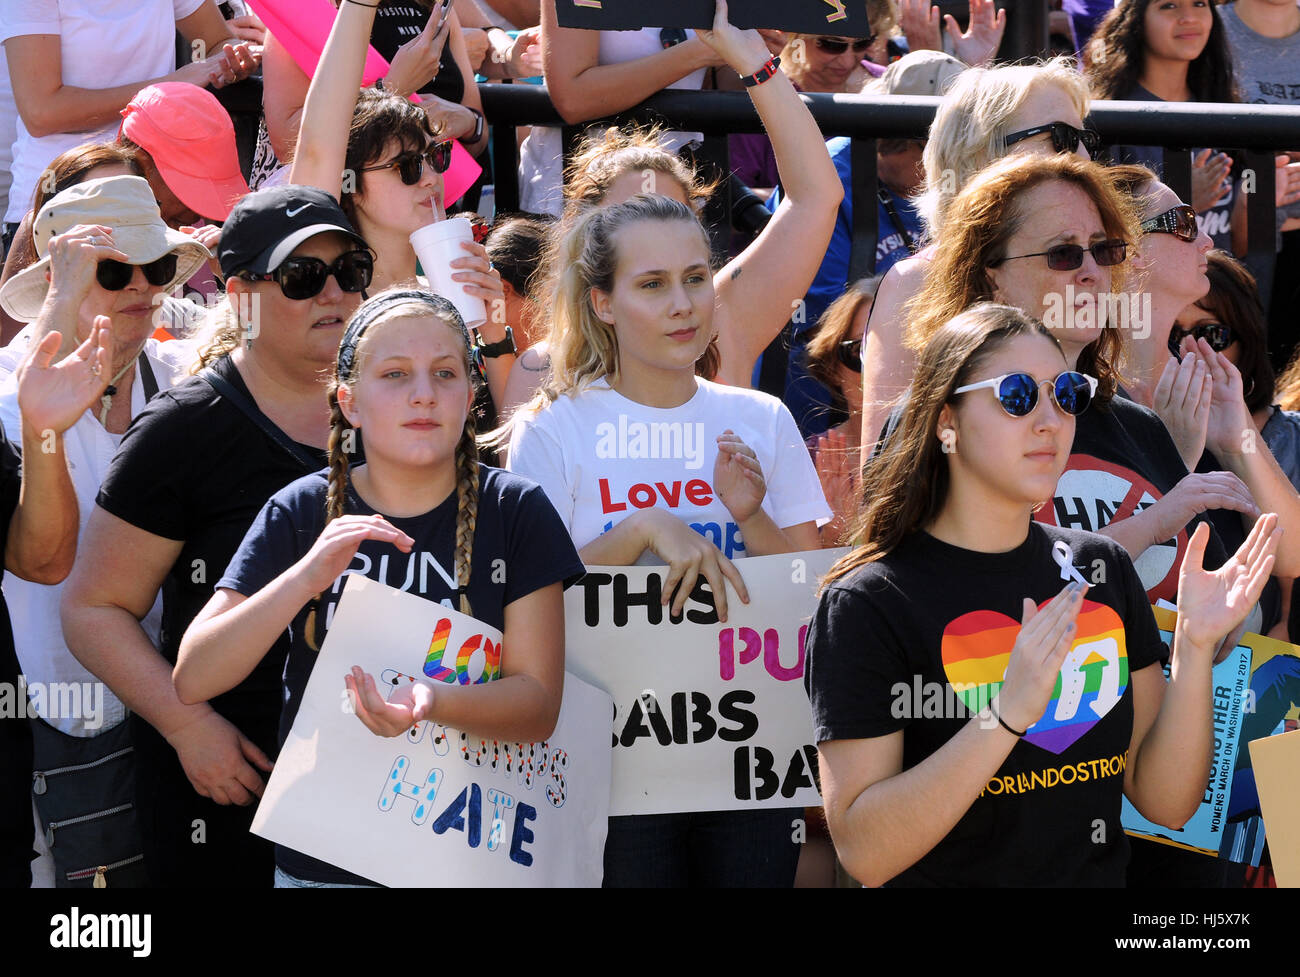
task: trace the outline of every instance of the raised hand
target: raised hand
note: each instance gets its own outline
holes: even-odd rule
[[[512,76],[522,78],[537,77],[543,75],[543,63],[541,29],[540,26],[523,29],[513,41],[508,52],[508,62]]]
[[[449,4],[435,3],[425,27],[418,35],[399,47],[390,64],[388,74],[383,80],[385,89],[407,97],[425,86],[437,75],[443,49],[449,34],[450,14]]]
[[[1212,390],[1207,431],[1207,444],[1212,452],[1221,458],[1256,450],[1257,431],[1244,397],[1244,386],[1240,372],[1223,353],[1214,351],[1205,339],[1193,341],[1189,338],[1184,340],[1184,349],[1194,349],[1197,356],[1206,364],[1211,382]]]
[[[52,362],[63,342],[59,332],[48,332],[27,354],[17,369],[18,401],[24,424],[41,436],[48,430],[58,434],[67,430],[99,399],[109,382],[111,320],[106,316],[95,316],[90,334],[80,346],[57,364]]]
[[[1209,530],[1205,524],[1198,526],[1190,541],[1180,568],[1177,599],[1179,632],[1194,649],[1213,652],[1224,638],[1239,627],[1253,608],[1272,570],[1276,549],[1282,533],[1276,514],[1268,513],[1259,517],[1247,538],[1231,559],[1216,571],[1203,570],[1203,561]]]
[[[395,690],[389,700],[385,701],[378,691],[373,677],[355,665],[345,678],[345,685],[357,716],[365,726],[377,735],[388,737],[399,736],[416,723],[429,718],[432,714],[435,692],[431,686],[421,681],[406,683]]]
[[[837,545],[849,528],[858,505],[858,482],[860,470],[860,452],[849,448],[847,438],[833,428],[818,438],[815,460],[815,465],[824,494],[833,514],[831,522],[821,527],[821,537],[826,544]]]
[[[189,235],[207,248],[213,257],[209,259],[209,267],[217,281],[222,278],[218,253],[219,242],[221,233],[221,226],[214,224],[206,224],[198,227],[190,226],[183,226],[177,229],[182,233]]]
[[[305,588],[313,593],[319,593],[329,588],[351,563],[361,543],[368,539],[392,543],[402,552],[410,553],[415,541],[408,535],[395,527],[380,515],[366,516],[343,516],[330,522],[309,551],[294,567],[294,572],[300,576]]]
[[[1169,357],[1155,388],[1152,406],[1169,432],[1187,469],[1194,470],[1205,448],[1210,414],[1212,387],[1209,369],[1198,355],[1185,355],[1181,362]]]
[[[757,512],[766,493],[766,486],[761,467],[753,450],[737,435],[729,429],[717,437],[719,451],[713,472],[715,490],[719,498],[738,523],[743,523]]]
[[[905,35],[910,52],[926,49],[935,50],[942,50],[939,8],[931,5],[930,0],[899,0],[899,26]]]
[[[1024,598],[1021,629],[1012,648],[1004,678],[994,709],[1006,724],[1019,731],[1025,731],[1042,717],[1057,682],[1061,666],[1074,638],[1077,620],[1086,587],[1073,580],[1062,591],[1040,610],[1030,598]]]
[[[970,0],[970,13],[967,32],[962,33],[956,20],[950,15],[944,15],[945,24],[956,56],[970,66],[983,66],[991,63],[998,50],[1006,25],[1006,10],[997,10],[994,0]]]
[[[1275,206],[1280,207],[1286,207],[1300,199],[1300,162],[1292,162],[1290,156],[1284,153],[1275,156]]]
[[[1192,170],[1192,197],[1191,204],[1197,213],[1202,213],[1220,202],[1229,191],[1231,186],[1228,175],[1232,165],[1231,158],[1225,153],[1215,153],[1210,149],[1205,149],[1193,157]]]
[[[1152,544],[1161,543],[1176,536],[1198,515],[1211,509],[1222,509],[1240,512],[1255,519],[1260,513],[1249,489],[1241,479],[1232,472],[1220,471],[1208,473],[1190,473],[1182,479],[1161,499],[1144,511],[1153,515],[1157,522]]]
[[[715,18],[711,29],[697,31],[697,37],[742,76],[750,75],[763,66],[770,57],[766,44],[756,30],[740,30],[729,22],[726,0],[715,0]]]
[[[50,291],[48,300],[65,299],[79,306],[95,284],[98,261],[109,259],[129,263],[129,256],[115,247],[112,229],[105,225],[76,225],[66,232],[52,237],[49,242],[50,270]]]

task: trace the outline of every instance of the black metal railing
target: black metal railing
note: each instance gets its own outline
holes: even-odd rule
[[[1266,105],[1144,102],[1095,102],[1088,121],[1107,144],[1166,146],[1164,179],[1185,201],[1191,198],[1191,157],[1186,150],[1206,146],[1243,151],[1245,170],[1253,171],[1254,192],[1248,196],[1248,254],[1244,257],[1260,279],[1260,292],[1267,302],[1275,246],[1274,151],[1300,147],[1300,109]],[[698,154],[729,172],[726,134],[763,131],[752,101],[743,93],[712,91],[664,91],[615,119],[594,120],[579,127],[565,125],[543,86],[486,84],[479,85],[485,111],[492,124],[497,209],[504,211],[518,209],[518,182],[508,177],[517,170],[516,126],[550,125],[564,128],[566,153],[583,128],[629,121],[662,121],[674,129],[705,133],[704,145]],[[826,137],[852,136],[854,236],[850,277],[861,278],[873,270],[877,231],[875,139],[926,135],[940,98],[805,93],[802,97]],[[730,201],[720,198],[706,216],[717,243],[725,238]]]

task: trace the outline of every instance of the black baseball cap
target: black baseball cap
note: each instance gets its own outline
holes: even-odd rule
[[[316,234],[333,231],[344,233],[363,249],[369,247],[352,226],[335,198],[321,189],[299,185],[282,185],[249,193],[236,204],[223,225],[218,248],[218,254],[223,274],[228,277],[244,272],[263,274],[273,271],[302,243]]]

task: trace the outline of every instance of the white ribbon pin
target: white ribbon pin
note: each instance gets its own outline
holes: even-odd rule
[[[1052,553],[1053,558],[1060,568],[1060,579],[1067,581],[1075,581],[1087,587],[1088,583],[1073,564],[1073,553],[1068,544],[1063,541],[1059,540],[1054,543]]]

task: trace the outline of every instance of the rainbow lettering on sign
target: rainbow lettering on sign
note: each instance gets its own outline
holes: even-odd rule
[[[429,678],[446,683],[453,683],[456,679],[455,671],[441,665],[444,651],[446,647],[451,630],[451,619],[443,618],[438,623],[435,629],[423,667],[424,674]]]

